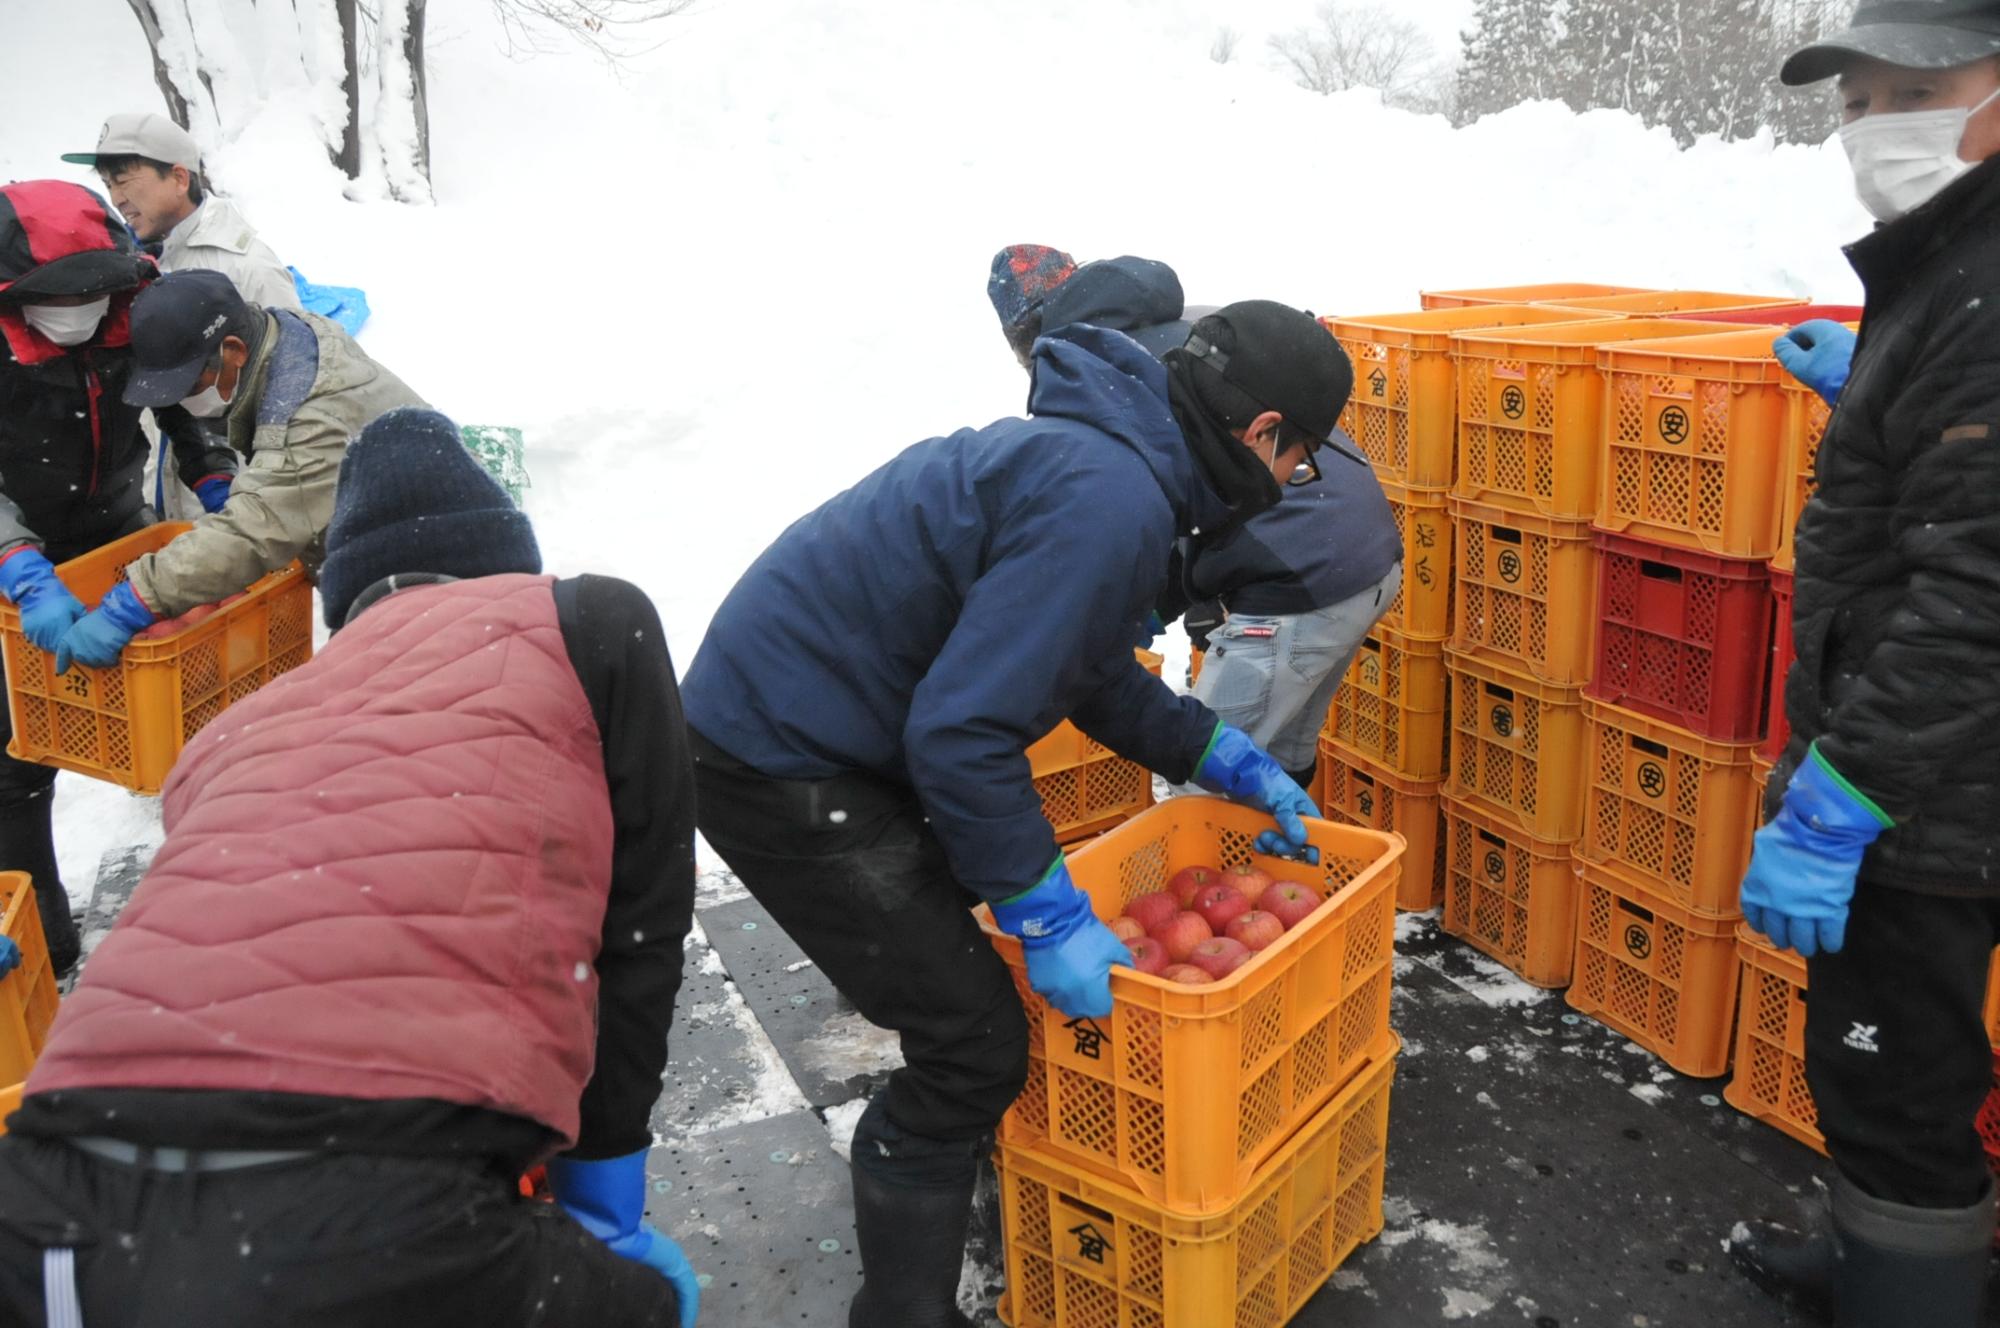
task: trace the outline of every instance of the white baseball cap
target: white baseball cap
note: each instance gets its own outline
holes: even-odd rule
[[[150,112],[114,114],[104,123],[95,152],[62,154],[63,161],[95,167],[100,157],[133,155],[169,165],[179,165],[195,173],[200,172],[200,149],[191,135],[165,115]]]

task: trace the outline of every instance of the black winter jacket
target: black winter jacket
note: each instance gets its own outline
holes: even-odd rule
[[[1865,314],[1850,376],[1817,456],[1817,489],[1798,523],[1794,627],[1798,653],[1785,690],[1793,740],[1768,790],[1774,803],[1809,744],[1898,823],[1869,850],[1863,880],[1933,894],[2000,897],[2000,158],[1983,164],[1924,206],[1850,246],[1846,251],[1866,290]]]

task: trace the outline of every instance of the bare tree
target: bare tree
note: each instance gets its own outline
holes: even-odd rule
[[[227,141],[271,105],[303,106],[331,161],[350,179],[378,178],[391,197],[412,202],[430,202],[430,142],[425,54],[427,0],[127,0],[149,44],[156,81],[169,114],[207,147]],[[547,50],[558,40],[577,41],[613,64],[648,49],[652,25],[690,9],[698,0],[490,0],[511,50],[524,54]],[[373,116],[365,125],[361,114],[363,79],[374,78]]]
[[[544,53],[563,40],[577,41],[613,64],[654,48],[663,38],[651,40],[660,22],[690,9],[697,0],[493,0],[494,11],[501,21],[512,50],[530,53]]]
[[[1242,34],[1237,28],[1224,26],[1217,29],[1213,38],[1209,54],[1211,59],[1216,63],[1226,65],[1234,60]]]
[[[1434,50],[1418,25],[1377,4],[1349,5],[1330,0],[1319,7],[1316,26],[1271,36],[1269,46],[1301,87],[1326,95],[1356,87],[1375,88],[1389,104],[1404,105],[1422,98],[1419,91],[1432,81]]]

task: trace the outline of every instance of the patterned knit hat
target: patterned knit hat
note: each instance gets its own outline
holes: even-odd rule
[[[1076,272],[1076,265],[1070,255],[1046,246],[1027,244],[1010,245],[994,256],[988,283],[989,297],[1004,328],[1013,330],[1038,308],[1046,296]]]
[[[540,573],[542,560],[529,518],[515,507],[502,487],[465,448],[458,427],[436,411],[407,406],[389,412],[367,425],[348,447],[338,476],[335,509],[326,533],[326,557],[318,578],[326,623],[334,629],[343,624],[357,596],[391,575],[430,574],[462,579],[509,573]]]

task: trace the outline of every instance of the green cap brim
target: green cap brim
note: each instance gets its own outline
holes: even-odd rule
[[[92,152],[90,153],[69,153],[61,154],[61,161],[95,167],[99,154]]]

